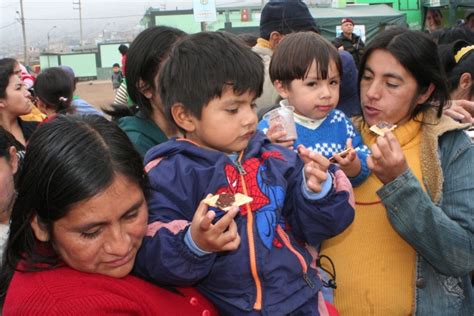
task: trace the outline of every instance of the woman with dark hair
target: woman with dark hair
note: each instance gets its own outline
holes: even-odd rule
[[[441,61],[445,69],[448,81],[448,87],[452,101],[451,106],[444,112],[456,120],[468,123],[474,123],[474,45],[464,41],[460,40],[448,45],[440,45],[439,50]]]
[[[99,116],[59,116],[54,120],[42,125],[31,138],[18,184],[18,198],[12,213],[9,239],[5,251],[0,281],[0,292],[3,303],[3,315],[26,315],[65,314],[84,315],[88,314],[181,315],[200,315],[207,311],[209,315],[213,308],[193,289],[168,290],[151,284],[130,275],[138,249],[146,233],[148,212],[144,194],[145,177],[140,157],[124,133],[114,124]]]
[[[36,96],[36,106],[39,108],[41,112],[47,115],[46,121],[52,120],[59,114],[74,113],[74,107],[72,106],[73,92],[74,88],[69,76],[64,70],[58,67],[52,67],[41,72],[37,77],[34,84],[34,89]]]
[[[0,59],[0,126],[13,135],[15,139],[14,145],[17,151],[20,161],[24,155],[27,141],[37,126],[39,122],[31,121],[24,121],[19,117],[30,113],[32,109],[32,103],[28,101],[30,94],[21,80],[19,74],[21,70],[18,63],[15,59],[8,58]]]
[[[474,199],[474,145],[463,130],[468,126],[454,121],[442,113],[449,95],[435,43],[425,33],[400,29],[391,29],[377,35],[369,44],[361,61],[359,80],[362,115],[356,122],[366,145],[370,145],[372,154],[367,160],[372,173],[366,181],[354,189],[356,200],[356,215],[353,224],[341,234],[323,243],[321,253],[330,257],[337,268],[338,287],[335,291],[335,304],[342,315],[472,315],[474,300],[469,274],[474,268],[474,223],[473,219]],[[383,131],[381,137],[371,131],[371,127],[379,124],[396,128],[392,131]],[[330,268],[323,262],[324,268]]]
[[[7,238],[8,237],[9,223],[11,212],[16,195],[14,180],[14,176],[18,168],[18,159],[16,155],[16,148],[13,146],[14,140],[12,135],[0,127],[0,263],[2,258],[4,246]]]
[[[149,28],[140,33],[131,44],[127,54],[127,74],[126,78],[129,97],[138,108],[138,112],[131,116],[125,116],[118,119],[119,126],[125,131],[139,153],[143,157],[150,148],[165,141],[170,137],[176,135],[177,131],[173,124],[169,124],[163,112],[163,106],[158,91],[158,73],[161,63],[168,55],[174,43],[179,39],[187,35],[182,31],[174,28],[163,26],[158,26]],[[126,108],[115,106],[113,111],[105,111],[116,118],[130,111]]]

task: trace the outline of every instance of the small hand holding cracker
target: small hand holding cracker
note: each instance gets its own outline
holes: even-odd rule
[[[235,250],[239,247],[241,239],[237,229],[237,225],[234,220],[235,216],[239,213],[239,207],[235,206],[231,206],[225,214],[215,224],[213,221],[216,215],[214,211],[208,211],[208,206],[203,199],[198,207],[194,215],[191,225],[191,236],[196,245],[202,250],[210,252],[216,252],[231,251]],[[212,195],[208,195],[205,199],[212,197]]]
[[[403,173],[408,169],[408,165],[401,147],[395,136],[392,132],[389,131],[384,133],[384,136],[379,136],[374,144],[370,147],[372,155],[367,158],[367,165],[377,177],[384,184],[388,183],[392,181]]]
[[[349,138],[346,143],[346,149],[343,151],[334,155],[328,160],[333,163],[337,163],[344,172],[348,177],[356,177],[360,173],[361,167],[361,163],[352,145],[352,139]]]
[[[321,185],[327,178],[327,171],[331,162],[322,155],[310,150],[309,150],[302,145],[298,145],[298,152],[301,158],[305,164],[304,171],[306,179],[306,183],[309,189],[317,193],[321,191]]]

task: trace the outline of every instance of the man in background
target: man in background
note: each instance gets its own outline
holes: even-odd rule
[[[350,18],[343,18],[341,21],[341,27],[342,31],[341,35],[337,37],[334,41],[334,45],[340,50],[345,50],[351,54],[356,64],[357,68],[359,67],[359,62],[364,50],[365,45],[360,36],[354,33],[353,34],[354,26],[354,21]]]
[[[286,34],[303,31],[313,31],[319,33],[319,30],[314,19],[305,3],[300,0],[287,0],[285,1],[271,1],[266,4],[261,13],[260,24],[260,36],[257,40],[257,44],[251,49],[262,57],[265,67],[265,77],[262,96],[256,100],[257,107],[259,111],[271,106],[278,102],[279,95],[275,89],[270,79],[268,70],[273,51]]]

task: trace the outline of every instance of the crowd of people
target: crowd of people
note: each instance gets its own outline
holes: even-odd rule
[[[141,32],[123,53],[123,67],[116,65],[113,78],[118,97],[126,94],[104,113],[73,94],[77,80],[72,69],[65,65],[43,70],[28,87],[22,79],[20,63],[10,58],[0,59],[0,303],[3,315],[371,315],[472,315],[474,309],[473,274],[474,264],[474,144],[466,131],[474,124],[474,45],[469,14],[460,39],[434,27],[427,32],[396,28],[385,29],[366,44],[353,30],[357,19],[348,16],[341,21],[341,34],[331,43],[322,36],[305,3],[298,1],[268,1],[261,14],[260,36],[249,45],[250,38],[223,32],[186,33],[173,27],[155,26]],[[271,110],[290,109],[297,136],[290,139],[281,122],[265,119]],[[441,18],[431,11],[427,25],[431,27]],[[33,108],[40,114],[31,118]]]

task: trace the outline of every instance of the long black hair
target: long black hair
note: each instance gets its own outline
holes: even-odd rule
[[[15,59],[9,58],[2,58],[4,59],[0,59],[0,98],[6,98],[6,89],[9,83],[10,78],[14,73],[14,69],[17,62]]]
[[[53,223],[65,216],[76,203],[90,198],[107,189],[113,182],[117,174],[121,174],[144,189],[146,181],[141,159],[126,135],[118,126],[102,117],[93,115],[85,116],[72,115],[68,116],[59,115],[55,120],[41,125],[30,138],[18,184],[18,197],[12,212],[10,232],[5,251],[0,279],[0,301],[3,301],[12,276],[20,261],[22,262],[22,271],[32,271],[56,267],[61,262],[53,246],[53,241],[41,242],[36,239],[30,223],[36,215],[38,220],[51,234]]]
[[[36,97],[40,99],[47,107],[53,110],[57,113],[73,113],[73,107],[71,106],[74,88],[73,82],[68,74],[62,69],[58,67],[52,67],[41,72],[37,77],[34,84],[34,89]]]
[[[154,110],[150,100],[144,96],[142,90],[147,88],[157,92],[157,82],[156,78],[162,62],[168,55],[175,42],[180,38],[187,34],[179,29],[165,26],[156,26],[148,28],[143,31],[135,38],[127,52],[126,74],[127,90],[130,98],[134,104],[147,118],[151,118]],[[115,118],[134,114],[132,110],[128,110],[126,106],[114,105],[112,111],[104,111]]]
[[[440,59],[437,53],[437,45],[428,35],[420,31],[412,31],[401,28],[393,28],[378,34],[366,47],[365,52],[361,59],[360,65],[358,82],[360,87],[361,80],[364,75],[364,70],[368,59],[375,50],[384,50],[392,54],[403,67],[413,76],[417,83],[418,87],[418,93],[424,93],[432,83],[435,88],[425,103],[415,109],[412,114],[412,118],[434,105],[438,107],[437,116],[441,117],[443,110],[449,99],[445,73],[441,65]]]

